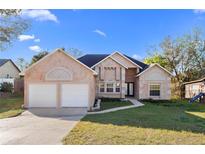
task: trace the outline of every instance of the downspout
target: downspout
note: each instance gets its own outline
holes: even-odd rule
[[[121,89],[120,94],[120,98],[122,98],[122,89],[123,91],[122,86],[122,68],[120,66],[120,83]]]

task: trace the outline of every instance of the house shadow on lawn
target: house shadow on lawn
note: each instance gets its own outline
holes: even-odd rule
[[[193,104],[185,104],[181,103],[169,104],[171,103],[164,104],[160,104],[146,103],[145,106],[113,112],[102,114],[88,115],[81,120],[82,121],[87,121],[102,124],[111,124],[121,126],[139,127],[143,128],[164,129],[178,131],[186,131],[198,133],[205,133],[205,105]],[[199,116],[197,114],[203,114]]]
[[[85,116],[87,112],[87,108],[62,108],[58,109],[54,108],[31,108],[27,110],[28,111],[23,114],[26,115],[34,115],[38,117],[42,117],[53,118],[65,120],[70,119],[75,119],[76,116],[78,120],[79,118],[77,117],[81,117],[81,118]]]

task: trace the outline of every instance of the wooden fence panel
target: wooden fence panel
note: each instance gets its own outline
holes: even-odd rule
[[[24,91],[24,79],[15,79],[14,82],[14,92],[21,93],[25,92]]]

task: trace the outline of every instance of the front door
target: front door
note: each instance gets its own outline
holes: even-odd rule
[[[128,96],[134,96],[134,83],[132,82],[129,82],[125,83],[126,88],[125,95]]]

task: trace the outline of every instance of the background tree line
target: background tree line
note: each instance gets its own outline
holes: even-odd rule
[[[189,81],[193,80],[198,79],[205,76],[205,40],[204,40],[202,31],[200,29],[196,28],[191,33],[182,35],[182,36],[176,38],[172,38],[169,36],[164,38],[160,44],[156,47],[151,49],[148,51],[149,55],[147,58],[145,58],[144,62],[148,64],[155,63],[159,63],[159,64],[167,69],[174,74],[174,76],[172,80],[172,91],[175,96],[178,96],[183,97],[184,95],[184,87],[183,83]]]

